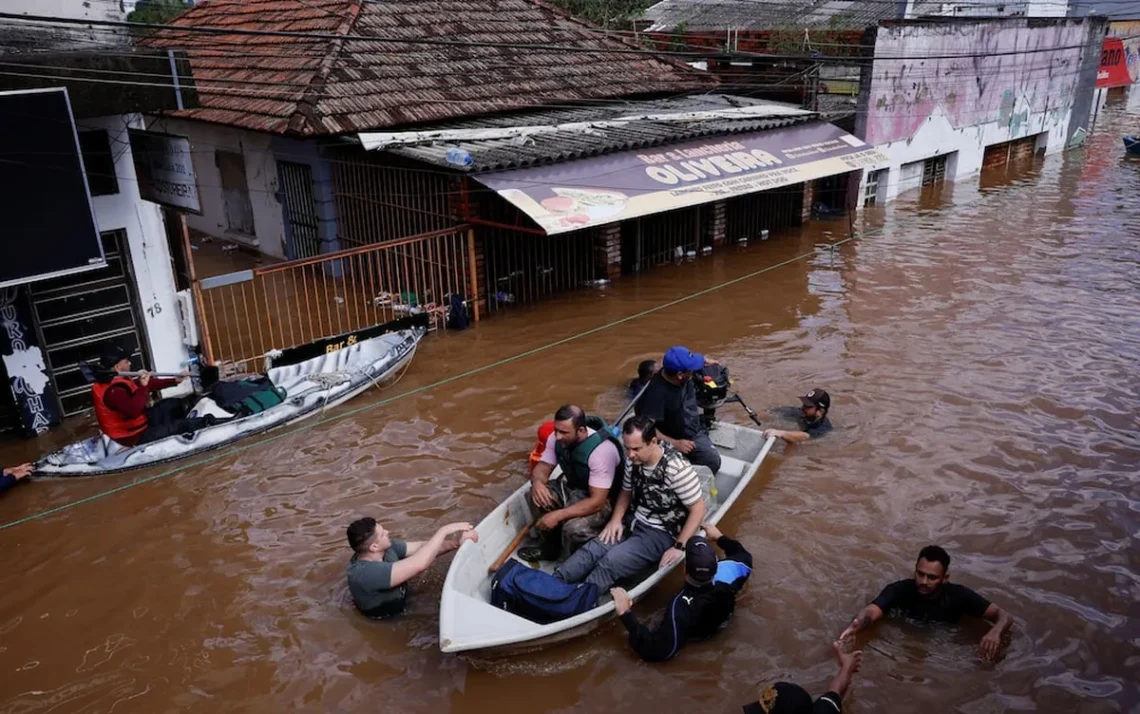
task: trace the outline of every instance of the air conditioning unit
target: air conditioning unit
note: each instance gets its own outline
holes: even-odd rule
[[[176,293],[182,339],[183,344],[187,346],[195,346],[199,344],[199,337],[193,298],[190,290],[183,290]]]

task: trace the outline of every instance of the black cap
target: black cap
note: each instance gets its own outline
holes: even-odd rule
[[[100,359],[100,366],[108,370],[113,369],[115,365],[122,360],[131,358],[131,353],[122,347],[117,345],[110,345],[105,348],[102,353]]]
[[[806,405],[830,410],[830,395],[824,390],[818,387],[812,389],[805,395],[801,397],[801,401]]]
[[[808,692],[798,685],[786,682],[780,682],[762,688],[757,701],[743,707],[745,714],[811,714],[813,707],[813,702]]]
[[[718,561],[715,550],[705,537],[699,536],[693,536],[688,541],[685,548],[685,563],[686,573],[693,582],[703,583],[711,581],[717,571]]]

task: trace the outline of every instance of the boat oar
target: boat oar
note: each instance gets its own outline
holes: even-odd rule
[[[492,564],[488,569],[488,574],[493,574],[503,565],[532,529],[536,526],[538,520],[537,518],[521,530],[502,553]]]
[[[85,362],[79,362],[78,366],[83,377],[89,383],[93,383],[97,381],[97,375],[104,376],[111,376],[136,377],[141,376],[142,372],[138,371],[132,371],[118,372],[100,368],[96,368]],[[187,375],[176,373],[150,373],[152,377],[161,378],[179,378]]]

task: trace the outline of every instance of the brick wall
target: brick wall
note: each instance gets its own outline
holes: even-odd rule
[[[614,223],[595,228],[594,241],[595,263],[595,278],[602,278],[613,280],[621,277],[622,267],[621,244],[621,223]]]
[[[812,206],[814,202],[814,181],[809,181],[802,184],[803,190],[803,197],[801,215],[801,223],[809,221],[812,215]]]
[[[704,233],[702,246],[712,246],[716,248],[724,245],[726,238],[726,201],[718,201],[711,204],[706,205],[704,209]]]

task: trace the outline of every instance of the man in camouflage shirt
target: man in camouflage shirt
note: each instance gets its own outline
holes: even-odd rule
[[[622,489],[607,525],[599,536],[581,548],[555,571],[555,576],[568,583],[593,582],[601,592],[654,566],[668,568],[683,558],[686,543],[698,530],[706,513],[706,506],[698,477],[685,457],[670,446],[659,441],[653,420],[646,417],[634,417],[625,423],[622,438],[627,457]]]

